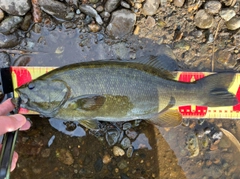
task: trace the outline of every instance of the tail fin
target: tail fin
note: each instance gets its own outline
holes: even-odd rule
[[[205,105],[210,107],[225,106],[232,106],[238,104],[238,100],[235,95],[229,92],[228,90],[232,83],[234,79],[235,75],[235,73],[227,72],[223,72],[225,73],[219,73],[211,75],[197,81],[197,85],[200,85],[202,90],[201,91],[201,96],[200,96]]]

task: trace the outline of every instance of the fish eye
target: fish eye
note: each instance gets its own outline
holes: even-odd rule
[[[33,83],[29,83],[28,85],[28,89],[32,90],[33,88],[34,90],[35,85]]]

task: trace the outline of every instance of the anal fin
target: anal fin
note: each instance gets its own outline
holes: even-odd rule
[[[180,112],[176,109],[168,109],[168,110],[161,112],[157,114],[149,120],[151,122],[156,125],[160,126],[161,127],[174,127],[180,125],[182,122],[182,116]]]
[[[83,126],[89,129],[99,129],[99,122],[97,120],[93,119],[85,119],[83,120],[79,120],[79,123]]]

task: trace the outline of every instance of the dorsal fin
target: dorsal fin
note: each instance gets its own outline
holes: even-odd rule
[[[137,59],[134,61],[133,62],[142,64],[146,66],[146,67],[150,67],[156,69],[158,74],[159,75],[164,78],[169,79],[173,79],[176,77],[177,73],[173,72],[177,70],[178,70],[178,66],[176,61],[165,55],[154,56],[150,55],[152,56],[145,57],[141,57]]]

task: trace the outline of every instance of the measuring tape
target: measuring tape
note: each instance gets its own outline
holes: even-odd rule
[[[239,104],[235,106],[221,107],[215,107],[197,106],[191,105],[183,106],[179,106],[178,109],[184,118],[221,118],[240,119],[240,104]],[[58,67],[11,67],[11,72],[13,84],[14,89],[50,71]],[[185,82],[192,82],[196,80],[200,79],[213,73],[205,72],[178,72],[176,76],[175,80]],[[235,94],[239,101],[240,101],[240,74],[237,73],[233,82],[230,88],[228,89],[231,93]],[[19,113],[26,114],[38,114],[35,112],[24,109],[20,109]],[[16,92],[13,94],[17,97],[18,96]]]

